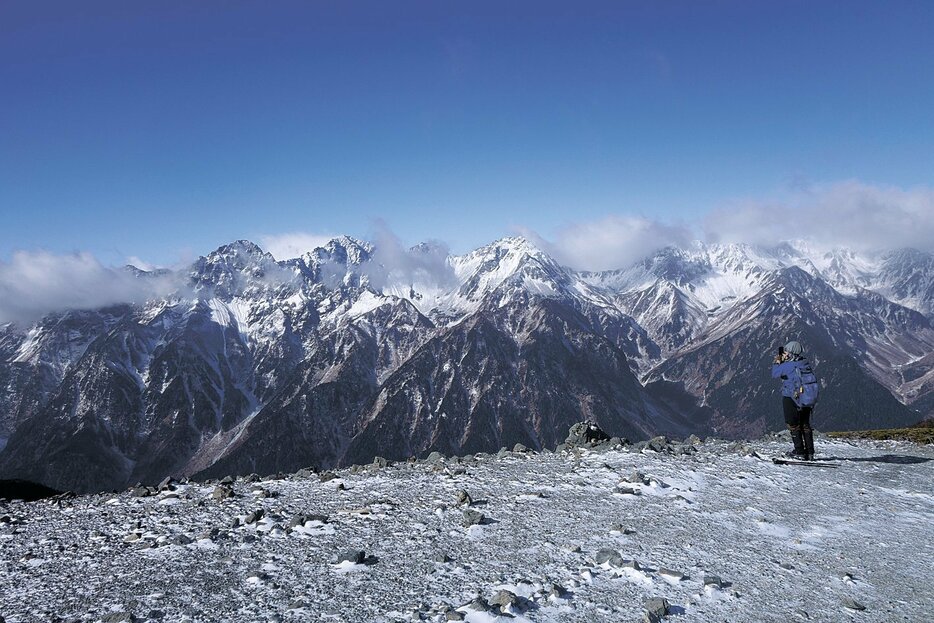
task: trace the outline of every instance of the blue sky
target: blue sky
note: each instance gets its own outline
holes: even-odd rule
[[[167,264],[237,238],[268,239],[294,233],[370,235],[380,218],[407,243],[437,237],[459,252],[516,231],[533,232],[550,241],[631,218],[690,227],[737,204],[777,205],[818,187],[822,206],[846,183],[885,194],[885,201],[922,201],[915,214],[929,213],[934,160],[934,2],[547,2],[45,2],[5,0],[0,7],[0,261],[18,250],[85,251],[112,265],[132,256]]]

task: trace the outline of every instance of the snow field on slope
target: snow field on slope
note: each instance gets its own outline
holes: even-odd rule
[[[934,448],[896,443],[820,441],[818,451],[840,462],[839,469],[774,465],[764,457],[787,449],[772,440],[747,444],[705,443],[690,457],[619,450],[556,454],[513,454],[433,465],[420,463],[337,471],[338,478],[323,483],[316,475],[233,484],[236,498],[212,500],[213,485],[189,484],[153,497],[135,498],[128,493],[79,497],[61,508],[53,502],[0,503],[0,615],[9,623],[63,619],[95,622],[125,611],[143,620],[160,612],[166,621],[444,621],[446,609],[457,609],[470,621],[639,621],[646,598],[663,597],[671,604],[669,621],[922,621],[934,611],[931,526],[934,519]],[[518,596],[510,617],[467,607],[478,595],[489,600],[500,589]],[[465,489],[487,521],[465,529],[457,494]],[[296,513],[327,515],[327,521],[312,519],[290,531],[287,524]],[[348,549],[366,552],[366,564],[336,563]],[[617,551],[619,557],[597,564],[599,550]],[[705,585],[705,576],[719,576],[723,586]],[[247,525],[249,515],[260,508],[265,517]],[[846,607],[848,598],[866,607],[862,612]],[[258,486],[276,497],[253,494]],[[552,595],[555,583],[566,591]]]

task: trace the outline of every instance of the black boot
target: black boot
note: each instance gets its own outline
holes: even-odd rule
[[[804,448],[804,458],[809,461],[814,460],[814,453],[815,455],[813,440],[813,430],[809,428],[802,431],[803,444]]]
[[[803,459],[805,455],[805,450],[802,431],[799,426],[789,426],[789,428],[794,446],[794,449],[785,455],[791,458]]]

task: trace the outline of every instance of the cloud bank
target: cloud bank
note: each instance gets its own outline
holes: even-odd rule
[[[688,226],[667,224],[641,216],[611,215],[598,220],[570,224],[559,230],[552,240],[546,239],[533,230],[520,228],[520,233],[531,240],[561,263],[579,270],[599,271],[626,267],[666,246],[684,246],[695,238]]]
[[[739,201],[707,215],[701,225],[706,239],[713,242],[745,242],[755,244],[774,245],[783,240],[807,239],[826,247],[845,247],[865,251],[911,247],[934,252],[934,188],[922,187],[907,190],[895,187],[870,185],[855,180],[805,189],[783,200],[753,200]]]
[[[821,248],[849,248],[857,251],[870,252],[910,247],[934,253],[934,188],[922,187],[910,189],[873,185],[854,180],[799,189],[787,196],[771,199],[748,199],[728,202],[722,207],[701,215],[691,224],[671,224],[644,216],[612,215],[599,219],[568,224],[547,238],[530,229],[518,228],[521,233],[563,263],[575,269],[595,271],[628,267],[637,261],[667,246],[682,246],[696,239],[712,243],[746,243],[771,247],[788,240],[806,240]]]
[[[273,255],[275,259],[281,261],[299,257],[305,253],[325,245],[336,236],[296,231],[275,235],[265,235],[260,237],[260,246]]]
[[[173,291],[175,285],[169,278],[155,277],[140,279],[127,270],[105,267],[90,253],[59,255],[41,251],[16,251],[8,262],[0,262],[0,323],[30,324],[49,313],[71,310],[94,309],[120,303],[142,303],[151,298],[166,295]]]

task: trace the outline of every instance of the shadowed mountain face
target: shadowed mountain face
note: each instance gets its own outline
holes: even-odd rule
[[[781,427],[777,383],[769,377],[769,364],[777,346],[794,337],[805,344],[825,386],[815,417],[819,429],[908,425],[932,413],[934,401],[934,330],[931,325],[933,263],[928,255],[908,250],[868,259],[839,251],[820,255],[788,244],[771,250],[739,245],[668,249],[629,268],[605,273],[575,273],[522,239],[506,239],[437,265],[434,248],[421,244],[401,266],[379,264],[371,246],[344,236],[298,259],[279,262],[251,242],[227,244],[178,273],[159,272],[160,279],[176,278],[177,293],[145,304],[55,314],[30,327],[0,326],[0,478],[20,478],[64,490],[91,491],[157,482],[166,476],[288,471],[429,454],[491,451],[518,443],[535,448],[554,446],[573,422],[590,419],[612,434],[637,439],[661,433],[682,437],[692,433],[742,437]]]

